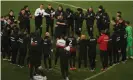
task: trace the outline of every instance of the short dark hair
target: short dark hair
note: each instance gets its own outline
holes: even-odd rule
[[[121,11],[117,11],[117,14],[118,12],[121,16],[122,12]]]
[[[129,21],[125,21],[125,23],[129,25],[131,23]]]
[[[29,6],[27,5],[25,5],[24,8],[25,9]]]

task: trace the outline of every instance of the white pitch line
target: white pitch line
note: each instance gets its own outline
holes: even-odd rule
[[[110,67],[105,71],[101,72],[90,77],[83,80],[90,80],[106,72],[111,69],[115,66],[117,65],[114,65]],[[53,1],[48,1],[54,3],[61,4],[75,8],[80,8],[82,7],[79,7],[69,4],[59,2]],[[87,9],[82,8],[84,11],[87,11]]]
[[[114,65],[110,67],[105,71],[101,72],[88,78],[84,79],[85,80],[90,80],[106,72],[111,69],[115,66],[117,65]]]
[[[79,7],[69,4],[59,2],[53,1],[48,1],[50,2],[60,4],[68,6],[75,8],[80,8],[82,7]],[[87,11],[87,9],[82,8],[84,11]]]

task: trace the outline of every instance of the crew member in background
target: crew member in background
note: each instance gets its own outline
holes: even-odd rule
[[[51,49],[52,51],[52,45],[50,37],[50,35],[47,31],[45,34],[45,36],[43,40],[43,50],[44,58],[44,62],[45,68],[51,70],[52,66],[51,61],[52,63],[51,59],[52,53]],[[48,61],[48,65],[47,64],[47,59]],[[49,68],[48,66],[49,65]]]
[[[96,55],[96,51],[97,39],[92,36],[91,35],[89,40],[89,44],[88,48],[89,47],[88,54],[90,66],[91,73],[92,72],[95,70],[96,66],[96,61],[95,63]]]
[[[95,17],[95,13],[93,12],[93,8],[91,6],[86,13],[85,16],[86,22],[86,26],[88,33],[89,36],[93,36],[93,28]]]
[[[130,26],[130,22],[129,21],[125,21],[127,22],[124,24],[126,24],[126,28],[127,38],[127,45],[128,53],[127,57],[131,58],[132,60],[133,58],[133,47],[132,42],[133,44],[133,38],[132,34],[133,30],[132,26]]]
[[[31,12],[30,11],[28,5],[26,5],[24,6],[26,18],[26,29],[28,33],[29,35],[30,33],[30,18],[32,18]]]
[[[107,69],[108,65],[108,57],[107,48],[109,39],[108,35],[105,34],[105,31],[101,31],[101,35],[98,39],[97,41],[99,45],[100,52],[100,56],[102,65],[102,69],[101,70],[103,71]]]
[[[54,20],[55,11],[52,7],[50,3],[45,11],[47,13],[51,15],[49,16],[45,16],[46,18],[46,32],[49,32],[49,26],[51,29],[51,35],[53,38],[53,32]]]
[[[47,14],[44,9],[43,7],[45,6],[42,4],[41,3],[40,8],[37,8],[34,15],[35,17],[35,26],[37,31],[39,28],[40,32],[40,37],[42,33],[42,22],[43,18],[45,15],[49,15],[50,17],[50,14]]]

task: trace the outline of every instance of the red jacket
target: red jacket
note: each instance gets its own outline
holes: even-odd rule
[[[102,34],[97,41],[99,45],[100,50],[107,51],[107,47],[109,38],[107,35],[103,34]]]

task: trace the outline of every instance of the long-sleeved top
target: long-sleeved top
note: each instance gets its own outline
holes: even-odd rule
[[[44,9],[37,8],[34,15],[37,16],[45,17],[43,16],[48,15],[50,14],[46,13]]]
[[[52,7],[51,9],[48,8],[45,11],[47,14],[50,14],[48,16],[45,16],[46,17],[46,23],[50,23],[54,21],[55,11]],[[50,15],[50,16],[49,16]]]
[[[99,45],[100,50],[107,51],[107,49],[109,38],[107,35],[103,34],[98,38],[98,40],[97,41]]]
[[[92,25],[93,27],[95,18],[95,13],[93,12],[88,12],[85,14],[86,24],[88,25]]]

